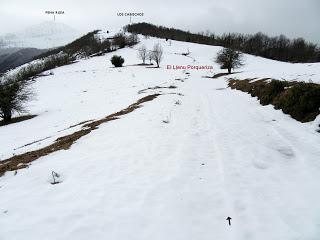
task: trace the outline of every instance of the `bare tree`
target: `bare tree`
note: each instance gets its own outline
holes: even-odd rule
[[[11,120],[14,112],[21,113],[25,112],[25,103],[30,100],[34,96],[29,86],[29,81],[18,81],[13,77],[3,77],[0,81],[0,117],[2,118],[4,123],[9,123]]]
[[[225,48],[218,52],[216,59],[216,63],[218,63],[221,67],[221,69],[228,69],[228,73],[230,74],[232,70],[233,69],[241,67],[243,64],[244,66],[243,58],[243,54],[240,52],[230,48]]]
[[[145,63],[145,61],[147,57],[147,50],[145,46],[146,45],[142,45],[138,50],[138,54],[139,60],[140,58],[143,62],[144,65]]]
[[[150,66],[152,64],[153,56],[153,52],[152,51],[148,51],[147,54],[147,59],[149,60]]]
[[[163,54],[163,50],[161,45],[159,44],[161,43],[158,43],[154,45],[152,52],[152,57],[155,62],[156,62],[157,66],[158,68],[162,60]]]

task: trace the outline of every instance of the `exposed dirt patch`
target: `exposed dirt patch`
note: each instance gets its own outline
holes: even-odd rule
[[[115,120],[124,115],[129,113],[142,106],[141,104],[146,102],[151,101],[161,94],[154,94],[142,98],[133,104],[122,110],[118,112],[109,115],[101,119],[99,119],[83,125],[81,130],[77,131],[73,133],[56,139],[55,142],[50,145],[37,150],[14,156],[8,159],[0,161],[0,176],[2,176],[5,172],[9,171],[13,171],[24,168],[28,167],[31,162],[36,160],[39,158],[60,150],[66,150],[70,148],[77,140],[84,136],[88,134],[95,129],[101,124],[111,121]]]
[[[38,115],[27,115],[23,116],[20,116],[15,118],[11,118],[13,119],[8,123],[4,123],[2,119],[2,121],[0,121],[0,126],[3,126],[11,124],[16,123],[27,120],[31,119],[37,116]]]
[[[219,74],[214,74],[211,78],[215,79],[220,77],[232,74],[233,73],[217,73]]]
[[[152,63],[139,63],[141,64],[137,64],[127,65],[128,66],[151,66],[155,65]]]
[[[146,68],[160,68],[160,65],[159,67],[157,66],[151,66],[153,67],[149,66],[146,66]],[[152,63],[152,65],[153,65],[153,64]]]
[[[252,81],[253,79],[238,80],[236,79],[229,79],[228,87],[246,92],[259,99],[262,105],[266,105],[270,104],[274,105],[275,109],[281,109],[284,113],[288,114],[293,118],[301,122],[306,122],[313,121],[320,113],[320,85],[315,83],[295,82],[282,81],[267,78],[269,79],[263,79]]]
[[[210,78],[215,79],[220,77],[234,74],[238,73],[240,72],[235,72],[231,73],[219,73],[215,74],[212,76],[205,76],[202,78]]]
[[[137,93],[140,94],[144,93],[149,90],[166,89],[173,89],[177,88],[176,86],[172,85],[171,85],[167,87],[154,86],[156,87],[151,87],[144,89],[141,90]]]

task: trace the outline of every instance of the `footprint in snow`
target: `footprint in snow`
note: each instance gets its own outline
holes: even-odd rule
[[[287,158],[291,158],[295,156],[294,151],[290,148],[279,148],[281,149],[277,149],[277,151]]]

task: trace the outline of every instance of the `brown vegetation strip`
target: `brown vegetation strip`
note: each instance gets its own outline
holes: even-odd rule
[[[64,129],[58,131],[58,132],[62,132],[69,129],[74,128],[74,127],[82,125],[86,123],[94,121],[95,120],[85,120],[87,121],[83,121],[79,123],[72,125]]]
[[[306,122],[313,121],[320,113],[320,85],[315,83],[295,82],[281,81],[273,79],[266,79],[259,79],[261,80],[251,79],[238,80],[236,79],[229,79],[228,87],[249,93],[252,97],[258,97],[261,105],[265,105],[272,104],[277,109],[281,109],[284,113],[288,114],[293,118],[301,122]]]
[[[37,140],[34,141],[26,144],[22,146],[15,148],[14,150],[20,149],[34,144],[41,142],[48,139],[52,137],[53,136],[50,136]],[[79,123],[72,125],[67,128],[57,131],[59,133],[65,131],[74,127],[82,125],[86,123],[94,121],[95,120],[85,120],[87,121],[83,121]]]
[[[55,140],[55,142],[48,146],[44,147],[40,149],[14,156],[6,160],[0,161],[0,177],[7,171],[12,171],[28,167],[29,163],[49,154],[61,150],[67,150],[72,146],[75,141],[88,134],[93,130],[97,128],[100,124],[115,120],[124,115],[129,113],[142,106],[141,104],[146,102],[151,101],[161,94],[154,94],[142,98],[133,104],[124,109],[120,111],[107,116],[101,119],[93,121],[82,126],[82,129],[73,133],[59,138]]]

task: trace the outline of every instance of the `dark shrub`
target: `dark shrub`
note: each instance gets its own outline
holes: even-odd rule
[[[114,55],[111,59],[111,63],[116,67],[122,67],[123,63],[124,63],[124,59],[120,56]]]
[[[320,103],[320,85],[316,84],[304,83],[298,83],[289,88],[282,94],[277,98],[275,99],[274,104],[276,108],[284,110],[282,112],[289,114],[294,118],[303,122],[311,121],[316,118],[319,113]]]
[[[268,84],[264,85],[263,89],[261,91],[261,96],[260,101],[262,105],[266,105],[272,103],[273,99],[277,96],[282,92],[283,92],[288,85],[285,81],[273,80]]]
[[[126,38],[124,34],[120,33],[119,33],[114,36],[112,44],[116,47],[123,48],[126,46]]]
[[[262,105],[272,104],[277,109],[281,109],[285,113],[291,115],[291,117],[301,122],[305,122],[312,121],[320,114],[320,84],[297,82],[292,82],[273,80],[270,83],[265,81],[261,80],[250,82],[250,80],[239,80],[231,79],[228,85],[233,89],[237,89],[251,94],[251,96],[258,97]]]
[[[241,67],[243,65],[244,65],[242,53],[233,49],[229,48],[224,48],[220,51],[219,51],[215,60],[217,64],[218,63],[220,65],[221,69],[228,69],[228,73],[230,74],[232,70],[233,69]]]
[[[26,81],[18,81],[13,78],[0,79],[0,116],[3,120],[3,123],[6,124],[10,122],[12,118],[13,112],[21,113],[25,111],[25,107],[24,104],[32,98],[33,94],[30,88],[28,88],[29,83]]]

